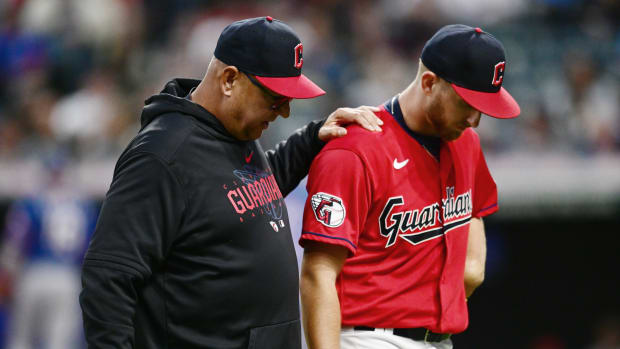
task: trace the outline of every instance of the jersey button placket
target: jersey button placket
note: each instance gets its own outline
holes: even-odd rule
[[[439,322],[441,323],[445,312],[446,303],[449,298],[448,292],[449,294],[448,286],[446,283],[446,263],[449,258],[450,251],[447,241],[447,236],[444,231],[442,231],[442,239],[445,250],[445,254],[440,279],[439,277],[438,287],[440,310]],[[441,226],[443,230],[445,226],[445,222],[443,202],[443,198],[447,181],[449,177],[445,170],[452,170],[443,167],[447,165],[443,163],[450,160],[446,151],[448,149],[442,149],[447,146],[442,143],[440,151],[439,168],[439,204],[440,210],[439,210]]]

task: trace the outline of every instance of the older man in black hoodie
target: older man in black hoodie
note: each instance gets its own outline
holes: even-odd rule
[[[221,348],[290,349],[301,348],[298,300],[298,270],[284,198],[307,173],[312,160],[328,139],[346,134],[342,125],[354,121],[371,130],[380,130],[372,108],[338,109],[324,121],[312,122],[269,151],[264,152],[257,140],[270,123],[279,116],[289,117],[289,101],[294,98],[312,98],[325,93],[301,73],[303,62],[303,47],[297,35],[285,24],[270,17],[261,17],[232,23],[222,32],[204,80],[176,79],[168,83],[161,93],[148,99],[141,118],[141,130],[128,146],[118,161],[82,271],[83,290],[80,297],[89,348]]]

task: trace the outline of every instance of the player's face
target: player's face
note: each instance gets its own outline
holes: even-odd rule
[[[472,107],[461,98],[447,82],[442,81],[441,91],[432,101],[429,109],[430,119],[433,122],[435,129],[443,140],[449,141],[457,139],[467,127],[477,127],[480,121],[481,113]]]
[[[290,99],[272,92],[262,85],[257,81],[252,82],[253,77],[240,72],[239,81],[242,85],[239,96],[239,107],[235,117],[235,130],[231,132],[235,138],[242,140],[252,140],[257,139],[261,136],[263,131],[280,115],[286,119],[290,114]]]

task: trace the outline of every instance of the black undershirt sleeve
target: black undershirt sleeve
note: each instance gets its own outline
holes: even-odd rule
[[[297,130],[287,139],[277,144],[274,149],[266,151],[265,154],[274,173],[275,178],[284,197],[298,186],[299,183],[308,173],[311,164],[314,158],[326,143],[318,139],[318,131],[324,125],[324,120],[310,122],[305,126]]]

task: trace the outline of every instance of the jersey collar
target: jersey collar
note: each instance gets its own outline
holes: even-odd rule
[[[391,114],[404,131],[414,139],[438,160],[440,156],[440,145],[441,141],[439,137],[429,136],[420,134],[413,131],[406,125],[398,99],[399,95],[397,95],[388,100],[384,105],[385,109]]]

